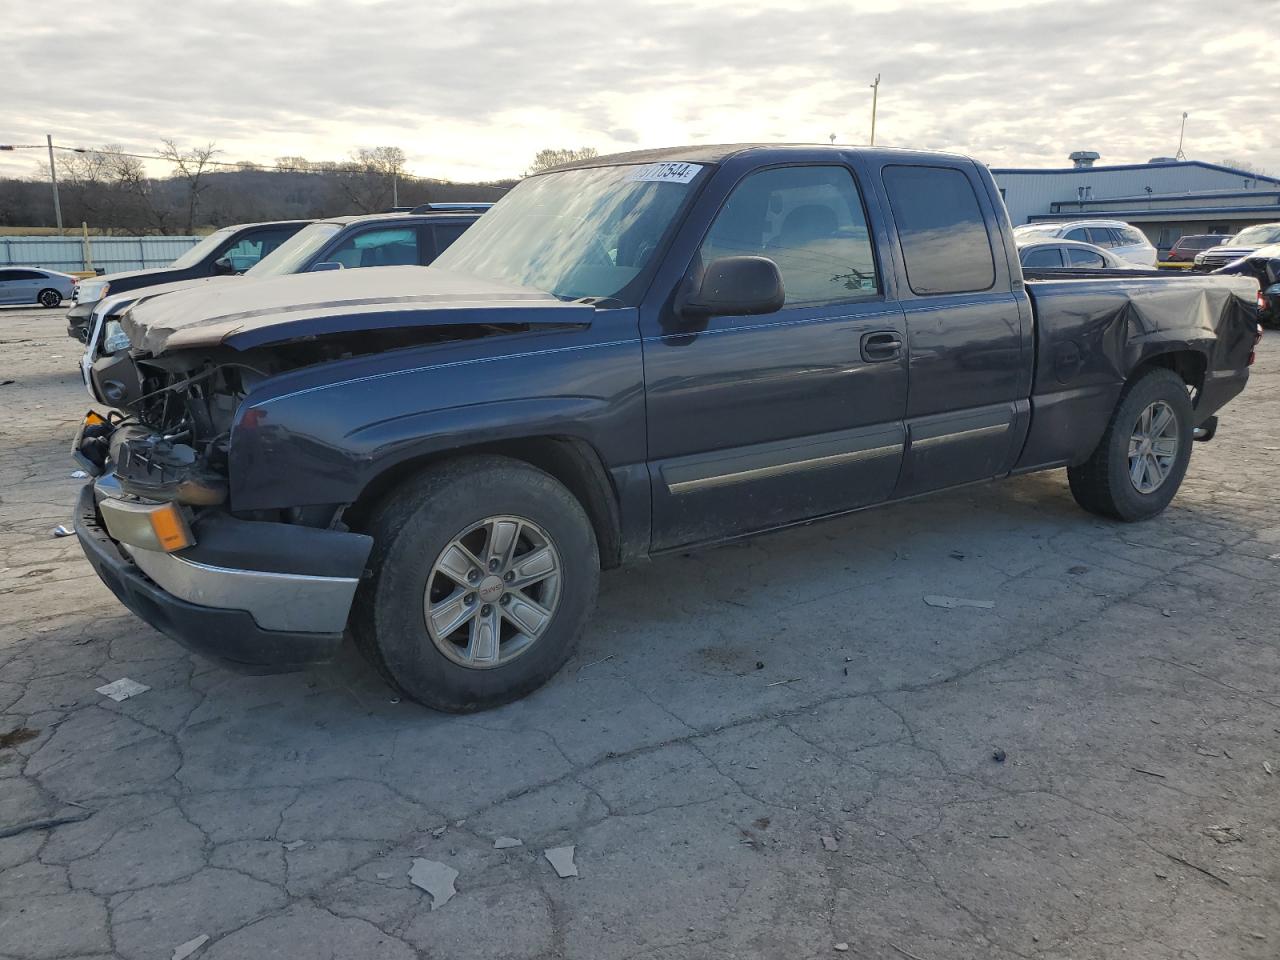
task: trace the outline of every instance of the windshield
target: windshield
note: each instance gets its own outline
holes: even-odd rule
[[[305,270],[311,258],[334,236],[343,228],[337,223],[314,223],[303,228],[248,270],[244,275],[257,278],[295,274]]]
[[[227,240],[236,232],[236,228],[228,227],[210,234],[176,259],[169,265],[173,268],[185,268],[195,266]]]
[[[1244,229],[1224,245],[1231,246],[1258,246],[1273,243],[1280,241],[1280,224],[1265,224]]]
[[[576,169],[526,178],[473,225],[434,262],[438,268],[545,291],[563,299],[608,298],[632,305],[638,300],[640,278],[674,222],[702,166],[685,163],[662,163]]]

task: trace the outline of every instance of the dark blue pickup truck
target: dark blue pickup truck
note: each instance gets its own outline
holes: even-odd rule
[[[183,644],[244,668],[290,668],[333,656],[347,630],[389,681],[409,696],[446,711],[484,708],[530,692],[564,664],[591,611],[602,567],[762,532],[976,481],[1065,466],[1074,496],[1085,509],[1126,522],[1153,517],[1171,501],[1186,471],[1194,437],[1210,438],[1218,410],[1244,388],[1259,333],[1252,278],[1021,270],[1002,200],[985,166],[960,156],[880,149],[748,145],[675,149],[593,159],[525,179],[431,266],[333,272],[213,286],[138,301],[122,319],[131,347],[96,360],[92,376],[121,410],[88,415],[76,441],[76,457],[97,477],[81,494],[75,524],[88,559],[124,605]]]

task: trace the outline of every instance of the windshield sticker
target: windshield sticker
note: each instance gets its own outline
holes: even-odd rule
[[[701,171],[701,165],[693,163],[681,162],[662,162],[647,165],[637,168],[627,179],[632,182],[666,182],[684,184],[689,183]]]

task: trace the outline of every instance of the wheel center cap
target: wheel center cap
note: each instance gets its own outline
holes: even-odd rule
[[[504,584],[501,578],[494,575],[485,578],[480,584],[477,592],[480,599],[484,602],[488,603],[497,600],[502,594],[504,590]]]

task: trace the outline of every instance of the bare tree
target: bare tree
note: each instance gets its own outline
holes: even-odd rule
[[[73,223],[75,219],[99,221],[103,226],[135,235],[152,229],[168,234],[170,219],[164,204],[155,197],[153,181],[147,177],[143,163],[139,158],[127,155],[119,145],[106,145],[96,150],[65,154],[59,157],[60,175],[68,190]]]
[[[158,152],[164,158],[174,165],[177,176],[186,181],[187,191],[185,233],[189,235],[193,232],[195,216],[199,206],[201,194],[208,184],[202,184],[213,155],[220,152],[212,141],[201,147],[196,147],[186,152],[179,149],[172,140],[165,139]]]
[[[599,154],[595,147],[584,146],[579,148],[546,148],[539,151],[536,155],[531,165],[525,172],[526,177],[549,169],[556,166],[573,161],[596,158]]]
[[[1247,161],[1231,158],[1225,158],[1218,161],[1220,165],[1233,168],[1251,174],[1264,176],[1268,175],[1265,169]]]
[[[389,208],[396,193],[396,181],[405,175],[406,156],[402,148],[391,146],[382,146],[373,148],[359,148],[348,162],[339,167],[338,185],[348,200],[364,213],[378,212]]]

